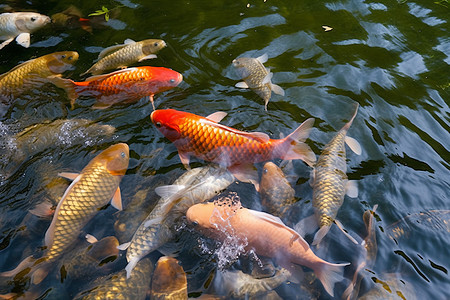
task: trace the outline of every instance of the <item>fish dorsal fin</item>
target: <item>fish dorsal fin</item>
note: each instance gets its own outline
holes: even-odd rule
[[[218,123],[228,114],[225,112],[220,111],[213,113],[207,116],[206,118],[217,123]]]
[[[348,136],[345,137],[345,142],[354,153],[361,156],[362,150],[360,143],[355,139]]]
[[[108,77],[119,74],[132,71],[137,68],[128,68],[120,70],[119,70],[106,74],[97,75],[91,76],[87,78],[86,78],[85,82],[97,80],[101,80]]]
[[[57,217],[59,213],[61,206],[64,203],[67,196],[72,190],[76,183],[82,178],[82,173],[75,178],[66,190],[64,194],[58,204],[54,213],[52,221],[45,235],[45,244],[48,248],[52,245],[53,241]]]
[[[265,143],[269,141],[270,137],[266,134],[262,132],[248,132],[240,131],[235,129],[218,123],[214,123],[212,122],[208,119],[204,118],[200,122],[207,124],[211,126],[220,128],[220,129],[244,136],[248,138],[254,139],[260,142]]]
[[[156,194],[162,198],[169,198],[175,195],[186,188],[184,185],[162,185],[164,186],[159,186],[155,188],[155,190]]]
[[[124,44],[114,45],[106,48],[99,53],[98,60],[99,60],[125,47],[129,45],[129,42],[127,45],[126,41],[127,41],[126,39]]]
[[[127,38],[124,42],[125,45],[127,45],[131,44],[136,43],[135,41],[129,38]]]
[[[58,173],[58,176],[71,180],[75,180],[80,174],[79,173],[65,172],[62,172]]]
[[[111,205],[115,208],[119,210],[121,210],[123,209],[121,195],[120,187],[118,187],[113,196],[111,201]]]
[[[263,63],[267,62],[268,58],[268,57],[267,53],[264,53],[264,54],[256,58],[259,62]]]
[[[274,216],[267,213],[253,210],[247,210],[254,216],[260,219],[270,223],[284,229],[289,231],[293,235],[290,241],[290,246],[296,240],[298,240],[301,245],[306,249],[309,249],[309,246],[307,242],[293,229],[287,226],[282,222],[280,218]]]

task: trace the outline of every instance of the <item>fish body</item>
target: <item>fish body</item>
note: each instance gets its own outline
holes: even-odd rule
[[[376,285],[370,290],[366,293],[357,299],[366,300],[376,300],[380,299],[391,300],[399,300],[403,299],[414,300],[418,299],[414,287],[411,283],[395,274],[389,273],[380,275],[381,278],[372,278]]]
[[[24,62],[5,73],[0,76],[0,99],[8,100],[33,87],[38,87],[47,82],[52,82],[52,76],[57,76],[73,67],[74,63],[78,60],[79,54],[74,51],[64,51],[49,54]]]
[[[184,215],[189,206],[210,199],[228,187],[235,179],[233,175],[225,169],[212,165],[192,169],[186,172],[175,181],[173,185],[160,187],[157,189],[161,196],[161,198],[155,207],[136,231],[127,249],[126,255],[128,263],[126,269],[129,274],[139,260],[151,252],[158,249],[172,239],[174,232],[174,223],[176,219]]]
[[[270,99],[272,91],[276,93],[284,96],[284,90],[280,87],[272,83],[271,79],[273,75],[269,70],[264,67],[263,63],[264,63],[268,60],[267,54],[265,54],[257,58],[242,57],[235,59],[232,62],[233,66],[236,68],[237,72],[244,81],[245,82],[239,82],[235,87],[244,88],[248,88],[252,89],[255,93],[263,99],[265,104],[265,110],[267,110],[267,106]]]
[[[150,290],[150,284],[153,271],[153,265],[150,259],[144,259],[138,263],[136,267],[133,271],[131,277],[127,278],[125,270],[122,270],[113,274],[94,281],[91,288],[80,293],[73,298],[76,299],[80,299],[87,300],[91,299],[100,300],[106,299],[123,300],[133,300],[146,299],[147,292]]]
[[[17,12],[13,13],[6,13],[0,14],[0,40],[5,40],[0,46],[0,50],[7,45],[16,38],[17,43],[26,48],[28,48],[30,44],[30,33],[31,33],[41,28],[47,24],[51,22],[50,17],[40,14],[31,12]]]
[[[154,109],[153,95],[175,87],[181,82],[183,78],[181,74],[168,68],[144,66],[140,67],[129,68],[102,75],[92,76],[82,82],[77,82],[67,79],[61,80],[59,86],[66,90],[71,100],[72,108],[76,99],[80,96],[92,96],[96,98],[98,102],[93,108],[105,108],[117,103],[124,102],[128,103],[135,102],[144,97],[149,96]]]
[[[281,169],[277,165],[272,162],[267,162],[263,167],[260,183],[259,187],[260,187],[259,191],[261,198],[261,203],[268,213],[281,217],[284,215],[291,204],[295,203],[295,192]]]
[[[155,58],[157,52],[166,46],[166,44],[163,40],[155,39],[148,39],[137,42],[128,39],[121,45],[117,45],[109,47],[104,50],[99,54],[98,61],[82,75],[90,73],[97,75],[102,73],[105,71],[120,68],[125,68],[132,64],[148,59]]]
[[[315,119],[308,119],[292,133],[284,139],[270,139],[267,134],[259,132],[246,132],[222,125],[218,123],[225,114],[218,112],[205,118],[191,113],[169,109],[152,111],[151,120],[167,139],[173,142],[177,148],[182,163],[187,166],[191,155],[195,156],[206,161],[214,162],[226,167],[235,165],[262,162],[277,158],[286,159],[302,159],[311,166],[315,161],[315,156],[311,149],[303,142],[308,136]]]
[[[189,208],[186,214],[187,220],[191,223],[202,233],[210,237],[220,240],[224,240],[227,235],[238,236],[240,240],[245,241],[247,251],[253,250],[258,255],[274,258],[279,265],[287,269],[293,274],[295,274],[295,269],[294,265],[301,265],[312,269],[327,291],[330,295],[334,294],[333,289],[336,282],[342,280],[343,266],[349,264],[332,264],[316,256],[310,248],[306,241],[292,229],[286,226],[280,219],[266,213],[243,208],[236,199],[225,198],[215,203],[197,204]]]
[[[154,273],[152,279],[151,299],[172,300],[188,299],[186,274],[178,261],[174,257],[163,256],[157,261]]]
[[[320,228],[314,239],[313,245],[318,244],[327,233],[332,223],[336,221],[335,218],[343,202],[346,193],[353,197],[357,197],[357,188],[353,182],[349,181],[346,172],[346,156],[345,143],[349,144],[352,149],[357,153],[362,152],[357,141],[346,136],[347,132],[353,121],[357,113],[358,107],[356,107],[355,113],[351,119],[336,135],[324,148],[313,170],[313,198],[312,203],[315,210],[315,214]]]

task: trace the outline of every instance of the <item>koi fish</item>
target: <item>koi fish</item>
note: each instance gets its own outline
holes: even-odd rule
[[[149,284],[151,281],[151,277],[153,273],[153,264],[150,259],[147,258],[139,262],[139,263],[133,271],[131,278],[126,278],[126,272],[123,270],[106,277],[101,277],[93,282],[90,288],[77,294],[74,298],[78,300],[82,299],[84,300],[93,299],[97,300],[106,299],[145,299],[149,288]]]
[[[75,82],[69,79],[60,79],[58,86],[65,89],[71,101],[72,109],[76,99],[80,96],[92,96],[97,98],[97,102],[92,108],[102,109],[121,102],[136,102],[140,99],[147,96],[149,97],[154,110],[155,108],[153,98],[154,94],[166,91],[177,86],[181,82],[183,78],[181,74],[168,68],[144,66],[124,69],[107,74],[94,76],[88,78],[83,82]]]
[[[153,274],[152,281],[151,299],[162,299],[160,300],[169,299],[188,299],[187,286],[187,281],[186,274],[182,267],[176,259],[172,257],[164,256],[160,257],[156,264],[155,270]]]
[[[96,215],[100,208],[107,204],[110,200],[114,207],[121,210],[122,206],[119,184],[128,167],[129,159],[129,149],[127,144],[119,143],[108,148],[92,159],[86,167],[82,170],[80,174],[70,173],[60,173],[60,176],[74,180],[67,189],[57,206],[51,223],[45,235],[46,254],[34,262],[32,273],[33,283],[38,284],[46,277],[52,265],[51,263],[68,249],[77,239],[82,228]],[[23,266],[27,266],[32,259],[27,258],[14,270],[3,273],[3,276],[13,275],[23,270]],[[44,263],[44,265],[39,266],[40,263]]]
[[[270,99],[272,91],[277,94],[284,96],[285,94],[283,89],[279,86],[272,83],[271,81],[273,74],[269,70],[265,68],[263,64],[268,60],[268,56],[269,55],[265,54],[257,58],[242,57],[233,60],[232,63],[235,68],[240,76],[244,81],[236,84],[235,86],[239,88],[248,88],[252,89],[255,93],[263,99],[265,104],[265,109],[267,112],[267,106]]]
[[[126,267],[128,276],[130,277],[131,271],[139,260],[153,251],[158,249],[172,239],[174,235],[173,225],[176,219],[184,215],[190,206],[210,199],[226,188],[235,181],[234,177],[227,169],[212,165],[192,169],[186,172],[176,180],[172,185],[164,186],[160,186],[155,190],[161,197],[154,209],[140,225],[130,242],[121,245],[121,250],[127,249],[126,255],[128,263]]]
[[[270,139],[267,134],[260,132],[246,132],[237,130],[217,123],[227,114],[223,112],[217,112],[205,118],[191,113],[169,109],[152,111],[151,120],[163,135],[175,144],[177,148],[181,162],[188,168],[190,155],[193,155],[206,161],[214,162],[226,167],[230,167],[233,174],[241,181],[246,181],[243,167],[253,163],[262,162],[278,158],[286,160],[301,159],[312,167],[316,159],[314,154],[308,145],[304,143],[308,136],[314,122],[311,118],[302,123],[293,133],[282,139]],[[249,179],[257,186],[259,181],[256,175],[256,179]]]
[[[167,45],[163,40],[155,39],[148,39],[138,42],[136,42],[130,39],[126,39],[123,44],[111,46],[103,50],[98,57],[98,61],[94,65],[80,76],[90,73],[94,75],[99,75],[105,71],[119,68],[123,69],[134,63],[149,59],[156,58],[156,53]]]
[[[10,43],[15,39],[18,44],[26,48],[30,47],[30,33],[31,33],[41,28],[47,24],[51,22],[50,17],[37,13],[27,12],[17,12],[13,13],[4,13],[0,14],[0,39],[5,41],[0,45],[0,49],[1,49]]]
[[[346,173],[346,156],[345,143],[357,154],[361,154],[361,146],[356,140],[347,136],[347,132],[351,125],[358,111],[359,104],[357,104],[354,114],[350,120],[324,148],[316,164],[312,173],[313,198],[312,203],[315,210],[315,215],[320,228],[314,238],[313,245],[317,245],[328,232],[332,224],[336,223],[341,230],[355,243],[357,242],[344,231],[340,222],[335,219],[338,211],[343,202],[345,194],[353,198],[357,197],[358,191],[355,181],[348,181]]]
[[[298,265],[305,266],[312,269],[328,293],[332,296],[335,283],[343,279],[343,267],[350,263],[332,264],[318,257],[313,253],[308,244],[297,232],[287,226],[278,218],[266,213],[243,208],[238,197],[225,197],[214,202],[199,204],[190,207],[186,213],[187,221],[202,233],[209,237],[222,241],[228,236],[237,236],[241,241],[246,241],[245,250],[248,251],[252,250],[258,255],[270,257],[276,260],[277,264],[294,274],[298,274]]]
[[[261,197],[261,203],[268,213],[281,217],[284,215],[291,204],[295,203],[295,192],[281,169],[277,165],[272,162],[267,162],[263,167],[260,183],[259,193]]]
[[[22,63],[0,76],[0,98],[5,102],[31,88],[36,88],[48,82],[52,82],[52,78],[55,76],[61,76],[62,73],[72,68],[75,62],[78,60],[79,54],[74,51],[65,51],[61,52],[57,52],[45,55]]]

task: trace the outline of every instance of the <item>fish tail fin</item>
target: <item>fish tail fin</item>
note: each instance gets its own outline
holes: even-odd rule
[[[332,264],[327,262],[323,262],[318,268],[314,269],[314,273],[321,282],[326,291],[334,298],[334,287],[336,283],[341,281],[344,279],[343,275],[344,267],[351,263],[336,264]]]
[[[352,123],[354,120],[357,114],[359,107],[359,103],[357,102],[356,101],[355,110],[350,120],[344,125],[343,129],[348,130],[352,124]]]
[[[74,81],[73,81],[69,79],[58,77],[53,77],[49,80],[56,86],[65,90],[70,101],[71,105],[71,109],[74,109],[74,106],[75,102],[79,96],[76,88],[77,86]]]
[[[279,155],[279,157],[285,160],[300,159],[306,162],[311,167],[315,164],[316,160],[316,156],[309,146],[303,142],[308,138],[308,137],[314,123],[314,118],[310,118],[305,121],[293,132],[283,139],[279,147],[280,150],[284,152]]]
[[[0,277],[15,277],[19,275],[24,276],[30,274],[32,284],[38,284],[44,280],[53,267],[53,265],[47,261],[47,257],[43,257],[38,259],[33,258],[33,256],[29,256],[24,259],[15,269],[8,271],[0,273]],[[28,268],[28,270],[25,274],[25,272]]]
[[[126,272],[127,279],[131,277],[131,273],[132,271],[135,267],[139,261],[140,259],[140,257],[132,257],[125,268]]]

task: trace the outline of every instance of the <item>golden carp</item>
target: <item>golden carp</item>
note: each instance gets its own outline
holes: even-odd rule
[[[188,210],[186,214],[187,219],[194,227],[207,236],[223,241],[228,236],[235,236],[244,244],[246,252],[252,250],[258,255],[270,257],[276,260],[277,264],[293,273],[297,275],[299,266],[305,266],[312,269],[328,293],[333,296],[335,283],[343,279],[344,266],[350,263],[338,264],[332,264],[320,258],[313,253],[308,244],[297,232],[287,226],[278,218],[266,213],[243,208],[240,203],[239,198],[234,196],[230,198],[226,197],[209,203],[192,205]]]
[[[272,91],[277,94],[284,96],[284,90],[280,87],[272,83],[271,81],[273,74],[269,70],[265,68],[263,64],[267,61],[268,57],[267,54],[265,54],[257,58],[242,57],[234,59],[232,63],[235,68],[240,76],[244,81],[236,84],[235,86],[239,88],[248,88],[252,89],[255,93],[263,99],[265,104],[265,109],[267,112],[267,106],[271,96]]]
[[[63,51],[49,54],[24,62],[5,73],[0,76],[0,99],[7,103],[12,98],[19,95],[28,89],[38,87],[48,82],[53,82],[53,76],[59,76],[64,72],[70,69],[78,59],[79,56],[77,52],[73,51]]]
[[[295,203],[295,192],[281,169],[277,165],[272,162],[268,162],[264,164],[259,187],[259,191],[261,198],[261,203],[268,213],[281,217],[284,215],[291,204]]]
[[[136,42],[130,39],[126,39],[123,44],[112,46],[105,49],[98,55],[98,61],[94,65],[80,76],[90,73],[93,75],[99,75],[106,71],[119,68],[127,68],[129,65],[149,59],[156,58],[156,53],[163,48],[166,47],[166,43],[162,40],[156,39],[147,39],[142,41]]]
[[[28,48],[30,44],[30,33],[31,33],[41,28],[52,21],[48,16],[37,13],[29,12],[16,12],[12,13],[6,13],[0,14],[0,40],[5,40],[0,46],[0,50],[14,40],[14,37],[18,44],[26,48]]]
[[[191,205],[205,201],[213,197],[229,186],[235,179],[233,175],[224,168],[219,167],[215,165],[208,165],[208,166],[191,169],[178,178],[172,185],[159,187],[155,190],[161,197],[156,206],[136,231],[130,243],[122,245],[121,250],[127,249],[126,255],[128,263],[126,269],[129,274],[139,260],[151,252],[158,249],[169,241],[173,236],[175,231],[174,226],[175,220],[184,215],[187,210]]]
[[[164,256],[159,258],[156,264],[152,279],[151,299],[158,299],[177,300],[188,299],[186,274],[177,260],[172,257]]]
[[[121,300],[133,300],[146,299],[147,292],[150,290],[150,284],[153,271],[153,265],[150,259],[144,259],[139,262],[133,271],[130,278],[127,278],[125,270],[122,270],[116,273],[106,277],[100,278],[92,284],[93,287],[80,293],[73,298],[87,300],[91,299],[100,300],[108,299]]]
[[[32,273],[34,284],[38,284],[45,278],[52,267],[51,263],[68,249],[77,239],[82,228],[96,215],[100,208],[107,204],[110,200],[113,206],[121,211],[122,207],[119,184],[128,167],[129,159],[129,149],[127,144],[119,143],[108,148],[92,159],[80,174],[68,173],[60,173],[60,175],[73,180],[71,184],[67,189],[57,206],[51,223],[45,235],[45,242],[46,250],[45,255],[34,262]],[[23,270],[23,265],[28,265],[31,259],[27,258],[14,270],[3,273],[3,276],[12,275]],[[41,266],[38,264],[45,263]]]
[[[335,223],[342,229],[340,222],[335,219],[339,209],[343,202],[345,194],[353,198],[357,197],[358,191],[355,181],[348,181],[346,173],[346,156],[345,143],[357,154],[361,154],[361,148],[358,142],[354,139],[347,136],[347,132],[356,116],[358,110],[359,104],[358,104],[351,119],[324,148],[316,164],[312,173],[313,198],[312,203],[315,210],[315,215],[320,227],[314,238],[313,245],[317,245],[328,232],[332,224]],[[355,240],[346,234],[349,238]]]

